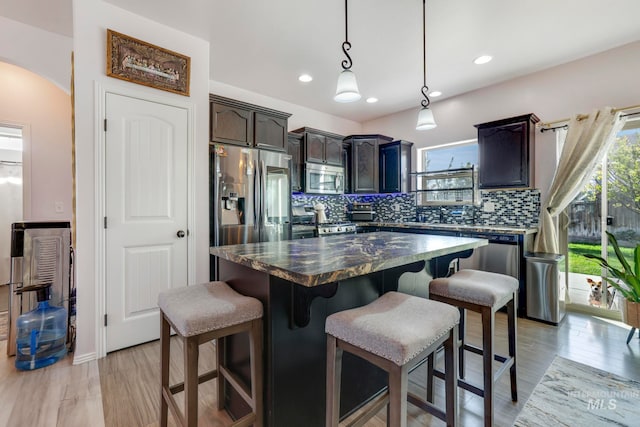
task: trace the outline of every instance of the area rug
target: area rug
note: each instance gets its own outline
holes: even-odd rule
[[[640,421],[640,382],[635,381],[556,356],[541,380],[537,385],[514,423],[516,427],[585,426],[591,427],[602,426],[638,426]]]

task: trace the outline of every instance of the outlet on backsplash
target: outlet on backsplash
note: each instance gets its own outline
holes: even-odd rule
[[[483,206],[483,211],[488,213],[495,212],[495,204],[492,202],[486,201]]]

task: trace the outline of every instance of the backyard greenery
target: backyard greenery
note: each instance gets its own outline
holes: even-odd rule
[[[601,276],[601,269],[599,265],[592,260],[584,257],[583,255],[588,254],[599,256],[601,255],[601,245],[590,243],[569,243],[569,272],[578,273],[597,276]],[[621,264],[617,259],[613,247],[608,247],[608,259],[610,264],[616,268],[622,268]],[[634,248],[630,247],[622,247],[620,248],[626,259],[632,262]]]

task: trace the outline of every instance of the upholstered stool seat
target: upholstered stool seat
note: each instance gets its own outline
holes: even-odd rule
[[[516,365],[516,315],[515,310],[519,285],[518,280],[510,276],[489,272],[465,269],[445,278],[431,280],[429,287],[429,298],[459,307],[461,314],[458,348],[459,348],[459,386],[483,397],[485,426],[493,426],[494,384],[508,368],[510,373],[512,401],[517,401]],[[508,358],[494,353],[495,312],[505,306],[507,307],[509,353]],[[476,387],[464,381],[464,350],[483,355],[483,388]],[[471,310],[481,314],[482,322],[482,349],[465,343],[464,327],[466,314],[465,310]],[[434,369],[433,357],[429,357],[428,366],[427,401],[433,401],[433,375],[443,378],[443,374]],[[503,363],[494,376],[493,359]]]
[[[197,426],[198,384],[218,377],[218,408],[223,409],[224,379],[239,393],[251,408],[251,412],[232,425],[249,425],[262,426],[262,322],[263,308],[261,302],[254,298],[243,296],[232,289],[224,282],[211,282],[166,291],[159,294],[158,301],[161,317],[161,403],[160,426],[165,427],[167,423],[168,409],[170,409],[178,425],[188,427]],[[247,331],[250,337],[251,367],[251,385],[250,390],[225,368],[223,362],[223,337]],[[183,340],[185,382],[169,386],[170,331],[172,326],[179,338]],[[198,375],[198,366],[199,344],[217,339],[217,357],[215,370]],[[175,401],[173,394],[185,391],[185,410],[183,415]]]
[[[395,426],[406,425],[407,400],[446,421],[448,425],[455,425],[457,417],[456,369],[457,360],[454,344],[457,340],[457,325],[459,321],[459,312],[455,307],[429,300],[396,292],[388,292],[368,305],[332,314],[326,319],[325,328],[327,335],[327,426],[337,426],[339,417],[341,366],[342,350],[357,355],[389,373],[389,384],[388,393],[381,396],[359,417],[352,423],[359,425],[379,411],[388,401],[389,405],[388,425]],[[445,344],[446,374],[448,380],[446,414],[425,401],[407,391],[407,376],[410,367],[422,361],[442,344]]]

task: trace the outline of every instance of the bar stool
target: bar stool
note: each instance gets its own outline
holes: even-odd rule
[[[461,314],[458,348],[460,368],[458,386],[484,398],[484,426],[493,426],[494,412],[494,385],[506,370],[510,369],[511,393],[512,402],[517,400],[516,353],[516,318],[515,309],[519,284],[518,280],[510,276],[495,273],[465,269],[445,278],[431,280],[429,287],[429,298],[438,301],[459,307]],[[483,390],[463,380],[464,376],[464,349],[483,356]],[[505,305],[507,309],[508,325],[508,357],[495,354],[494,347],[495,313]],[[480,313],[482,321],[482,348],[466,344],[464,334],[465,310],[470,310]],[[433,357],[429,356],[428,363],[427,401],[431,401],[433,394],[433,375],[443,379],[443,374],[434,369]],[[493,359],[502,363],[494,377]]]
[[[168,408],[179,426],[186,427],[196,427],[198,420],[198,385],[218,377],[218,410],[223,409],[224,379],[233,387],[246,402],[253,411],[231,424],[244,426],[253,425],[259,427],[263,426],[262,339],[262,321],[263,307],[259,300],[238,294],[224,282],[213,282],[164,291],[158,295],[158,301],[161,317],[161,394],[160,427],[167,427]],[[248,331],[250,337],[251,381],[250,390],[234,375],[226,369],[222,362],[221,338]],[[171,326],[175,330],[184,347],[184,382],[169,386],[170,338]],[[199,344],[217,339],[217,352],[216,369],[198,376]],[[184,390],[184,416],[180,410],[173,395]]]
[[[457,391],[456,386],[457,354],[454,348],[457,338],[458,310],[451,306],[426,299],[395,292],[388,292],[368,305],[331,314],[326,320],[327,348],[326,426],[338,427],[341,380],[342,352],[346,351],[364,359],[387,372],[389,376],[388,391],[375,399],[366,410],[349,424],[361,426],[388,403],[387,426],[407,426],[407,400],[446,422],[448,426],[457,426]],[[407,390],[409,368],[423,361],[427,355],[433,352],[444,343],[445,354],[446,413]]]

